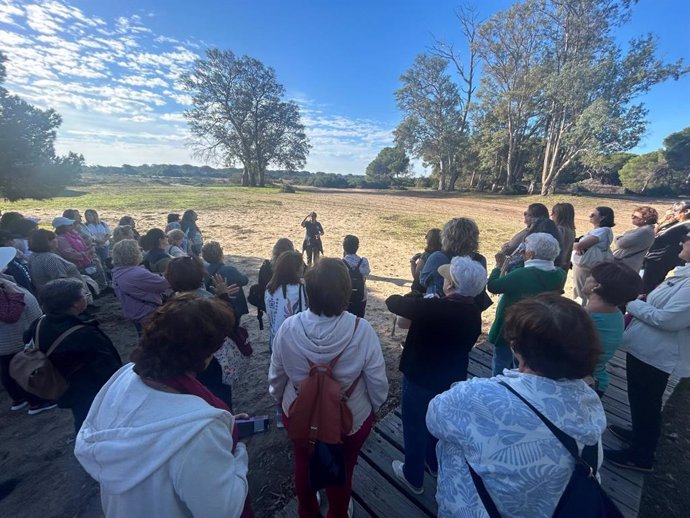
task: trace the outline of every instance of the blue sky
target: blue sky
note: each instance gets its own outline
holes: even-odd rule
[[[321,0],[315,1],[281,0],[0,0],[0,49],[9,56],[7,87],[35,105],[54,108],[64,117],[57,144],[58,150],[84,153],[88,164],[196,163],[189,148],[189,137],[182,113],[190,100],[176,84],[176,77],[210,46],[250,55],[275,68],[279,80],[285,85],[289,97],[298,100],[313,148],[306,169],[361,174],[382,147],[392,144],[392,131],[400,120],[393,93],[399,86],[399,76],[411,65],[416,55],[428,49],[435,37],[462,44],[461,34],[453,11],[461,2],[441,0]],[[650,31],[658,36],[660,55],[670,61],[683,58],[690,63],[690,3],[685,0],[640,0],[629,23],[616,34],[622,42]],[[646,136],[635,151],[644,152],[659,148],[665,136],[690,125],[690,76],[656,86],[644,98],[650,122]],[[506,0],[479,1],[483,18],[513,3]]]

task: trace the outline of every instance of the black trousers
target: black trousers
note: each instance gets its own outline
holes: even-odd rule
[[[644,463],[652,464],[657,446],[661,430],[662,408],[662,397],[670,375],[640,360],[628,353],[626,357],[626,361],[628,392],[633,433],[633,443],[631,447],[631,452],[635,460]]]

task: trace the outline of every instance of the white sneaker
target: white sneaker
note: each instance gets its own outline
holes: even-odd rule
[[[352,518],[354,515],[354,505],[352,497],[351,496],[349,500],[347,514],[348,518]]]
[[[424,491],[423,487],[417,487],[411,484],[406,478],[403,471],[404,463],[398,460],[394,460],[392,463],[392,469],[395,475],[400,481],[404,483],[407,488],[414,494],[419,495],[423,493]]]

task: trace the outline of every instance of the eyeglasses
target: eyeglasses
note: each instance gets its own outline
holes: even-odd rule
[[[632,219],[642,219],[642,216],[635,214],[631,215]]]
[[[591,218],[594,217],[598,217],[598,214],[594,213],[592,213],[588,216]]]

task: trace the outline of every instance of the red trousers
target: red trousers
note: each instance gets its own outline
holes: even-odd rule
[[[363,423],[359,430],[354,434],[347,437],[343,440],[344,447],[346,470],[346,481],[344,486],[329,487],[325,489],[329,505],[328,518],[347,518],[347,509],[352,490],[352,476],[358,455],[373,426],[375,416],[371,414]],[[321,516],[315,492],[310,487],[308,474],[309,458],[308,445],[306,441],[293,441],[295,460],[295,488],[298,501],[298,514],[300,518],[316,518]],[[287,421],[283,414],[283,422]]]

